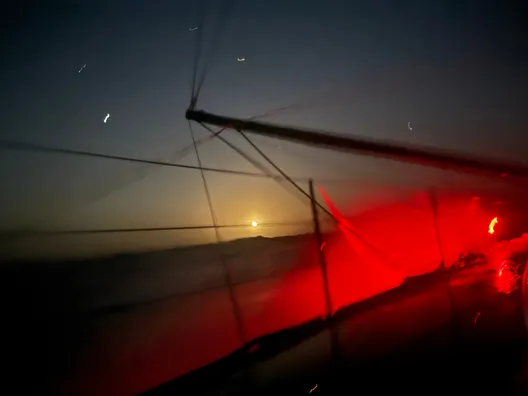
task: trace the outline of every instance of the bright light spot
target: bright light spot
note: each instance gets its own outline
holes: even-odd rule
[[[255,221],[252,221],[251,225],[253,226],[251,227],[257,227],[258,225],[259,224]]]
[[[244,62],[246,59],[243,57],[238,57],[237,60],[239,62]]]
[[[108,123],[107,122],[110,116],[109,112],[105,117],[103,121],[104,123]]]
[[[490,223],[488,232],[490,235],[494,233],[494,226],[498,223],[498,219],[496,216]]]

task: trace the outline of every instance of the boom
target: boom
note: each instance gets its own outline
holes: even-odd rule
[[[200,110],[189,109],[186,113],[186,118],[193,121],[237,130],[320,147],[378,157],[393,159],[399,161],[446,169],[451,169],[474,173],[486,173],[494,175],[507,176],[528,177],[528,166],[518,163],[505,162],[464,154],[459,154],[426,147],[420,147],[395,143],[390,143],[349,136],[341,135],[318,131],[312,131],[299,128],[278,125],[217,115]]]

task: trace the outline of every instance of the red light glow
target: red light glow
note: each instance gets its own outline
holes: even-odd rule
[[[520,278],[517,272],[518,267],[512,263],[506,260],[507,261],[502,262],[497,273],[497,277],[496,279],[495,286],[498,292],[505,294],[509,294],[517,288],[518,282]]]

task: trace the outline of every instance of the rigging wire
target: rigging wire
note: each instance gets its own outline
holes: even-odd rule
[[[131,184],[136,183],[148,177],[150,173],[154,172],[160,166],[149,164],[142,164],[140,168],[136,169],[136,173],[126,181],[118,182],[98,193],[97,190],[84,199],[79,204],[85,206],[92,205],[105,199],[117,192],[125,188]],[[293,110],[297,110],[302,109],[303,101],[286,106],[283,106],[249,118],[251,120],[255,120],[272,116]],[[193,149],[194,146],[191,142],[191,144],[174,152],[169,156],[156,159],[159,162],[168,162],[173,163],[177,160],[185,156],[189,151]],[[212,134],[196,140],[196,145],[200,146],[213,139],[223,132],[226,128],[225,127]],[[269,176],[274,178],[277,176],[273,175]],[[167,160],[164,158],[170,158]],[[70,210],[76,210],[74,208]]]
[[[192,75],[191,94],[191,98],[189,106],[190,108],[194,108],[196,104],[197,97],[196,92],[196,83],[198,71],[199,64],[201,57],[202,53],[203,31],[206,14],[207,4],[207,0],[201,0],[198,10],[199,15],[198,30],[196,35],[195,46],[195,51],[193,61]]]
[[[205,230],[216,229],[253,228],[252,224],[218,224],[216,225],[178,226],[160,227],[126,228],[92,229],[72,229],[54,230],[38,229],[16,230],[0,230],[0,238],[5,239],[10,239],[34,237],[44,237],[74,235],[101,234],[125,233],[148,232],[182,231],[189,230]],[[277,227],[300,226],[311,225],[311,220],[292,222],[273,222],[259,223],[257,227]]]
[[[291,179],[266,156],[250,141],[249,142],[256,150],[260,154],[274,167],[279,170],[280,177],[276,177],[263,165],[242,150],[237,147],[222,137],[218,136],[217,137],[241,156],[248,161],[255,167],[263,172],[266,177],[271,178],[277,181],[281,187],[290,193],[294,193],[287,187],[292,185],[310,199],[312,198],[300,187],[296,184],[295,180]],[[200,125],[211,133],[215,133],[207,124],[199,123]],[[291,182],[285,185],[280,182],[285,180]],[[300,198],[297,194],[293,194],[295,197]],[[306,182],[310,179],[302,180],[302,181]],[[242,135],[247,139],[248,139],[243,133]],[[306,202],[303,200],[304,204]],[[321,206],[323,209],[325,208]],[[332,215],[328,212],[332,217]]]
[[[339,90],[335,91],[333,90],[325,93],[313,94],[309,96],[305,99],[299,99],[298,101],[291,104],[280,107],[263,114],[258,117],[261,118],[266,118],[277,115],[287,114],[291,114],[301,110],[319,105],[340,104],[347,103],[345,102],[336,94],[348,92],[343,90]]]
[[[278,184],[288,192],[292,194],[297,198],[302,199],[287,186],[291,186],[292,184],[303,192],[305,191],[297,185],[295,180],[291,178],[284,173],[278,167],[280,175],[279,178],[272,174],[270,170],[239,148],[221,136],[216,137],[223,142],[258,169],[263,172],[263,176],[274,180],[278,182]],[[215,132],[206,124],[200,123],[200,125],[211,133]],[[274,163],[265,156],[264,157],[272,166],[277,167]],[[290,182],[286,185],[282,183],[285,179]],[[299,181],[308,182],[309,179],[304,179],[302,180],[296,180]],[[262,155],[263,154],[257,147],[257,151]],[[311,198],[308,194],[308,198],[312,199]],[[306,202],[303,200],[304,204]],[[320,204],[320,206],[324,209]],[[332,217],[332,215],[328,212]]]
[[[270,172],[266,167],[246,153],[227,140],[220,136],[217,136],[219,139],[235,151],[241,156],[248,161],[255,167],[263,172],[263,176],[270,178],[278,182],[279,185],[283,188],[289,193],[293,195],[297,198],[302,200],[303,199],[296,194],[288,187],[292,185],[290,183],[286,185],[280,182],[285,180],[283,174],[277,177]],[[200,123],[200,125],[211,133],[215,133],[207,124]],[[304,179],[303,182],[308,182],[310,179]]]
[[[245,345],[245,335],[241,311],[234,290],[232,277],[223,252],[221,252],[221,260],[224,271],[225,284],[228,286],[230,298],[237,326],[238,333],[240,344]],[[217,224],[217,218],[214,209],[210,192],[204,170],[201,170],[200,172],[209,209],[215,232],[216,241],[219,245],[221,242],[221,238]],[[198,164],[201,168],[202,164],[198,149],[196,145],[196,141],[194,136],[194,132],[190,121],[188,121],[189,131],[194,145],[194,149]]]
[[[296,190],[300,192],[317,206],[335,222],[348,230],[367,246],[385,258],[390,262],[394,262],[387,254],[364,239],[348,222],[344,222],[337,218],[326,208],[313,197],[305,191],[276,164],[255,144],[241,130],[237,129],[237,131],[274,169],[280,173],[282,177],[292,185]]]
[[[212,49],[209,53],[209,58],[206,60],[203,71],[195,91],[193,93],[193,98],[191,103],[193,108],[196,104],[202,88],[209,72],[210,72],[215,60],[216,51],[219,46],[224,33],[224,29],[227,24],[228,19],[231,13],[230,11],[233,7],[234,0],[224,0],[222,8],[218,14],[219,15],[217,24],[213,34],[213,42]]]
[[[5,150],[27,152],[45,153],[104,159],[118,161],[147,164],[175,168],[194,170],[202,170],[206,172],[229,174],[243,176],[262,178],[269,178],[277,180],[282,180],[282,175],[266,174],[246,171],[242,171],[218,168],[181,164],[152,160],[143,159],[132,157],[114,155],[88,151],[60,148],[32,143],[11,141],[0,139],[0,150]],[[302,182],[307,182],[310,178],[291,178],[294,180]],[[331,182],[335,183],[346,182],[346,180],[339,180],[325,180],[325,182]]]
[[[159,227],[127,228],[91,229],[76,229],[54,230],[37,229],[21,230],[0,230],[0,237],[7,238],[42,236],[58,236],[65,235],[88,234],[99,234],[122,233],[145,232],[175,231],[190,230],[205,230],[218,228],[218,229],[241,228],[252,228],[252,224],[218,224],[216,225],[179,226]],[[257,227],[272,227],[299,226],[309,224],[310,220],[295,222],[273,222],[259,223]]]
[[[148,167],[142,167],[136,171],[139,172],[128,181],[120,183],[116,186],[115,184],[107,190],[98,194],[95,194],[85,200],[81,205],[91,205],[107,198],[114,193],[132,184],[140,181],[147,177],[152,172],[159,167],[146,166]],[[279,114],[292,109],[298,109],[300,104],[292,104],[292,105],[280,107],[281,108],[274,109],[262,114],[250,117],[249,119],[252,120],[269,117]],[[187,152],[193,149],[194,145],[191,144],[171,154],[168,162],[174,163],[177,159],[181,158],[187,154]],[[199,146],[213,139],[223,132],[226,128],[225,127],[207,136],[196,140],[196,145]],[[166,162],[165,157],[155,161]],[[272,177],[276,177],[274,174]]]
[[[82,205],[92,205],[102,200],[107,198],[118,191],[134,183],[136,183],[144,179],[149,176],[149,174],[153,172],[160,167],[160,165],[152,166],[153,165],[140,164],[140,168],[136,170],[136,174],[132,176],[132,178],[116,185],[112,185],[109,189],[98,194],[94,194],[91,198],[87,198]],[[167,162],[163,158],[156,160],[160,162],[166,162],[174,164],[177,159],[180,159],[186,155],[188,151],[192,149],[194,145],[190,145],[179,150],[173,153]],[[216,135],[211,135],[196,141],[196,145],[199,146],[216,137]],[[226,128],[223,128],[215,133],[217,134],[221,133]]]
[[[252,158],[247,154],[222,137],[217,135],[218,138],[234,150],[258,169],[262,171],[267,176],[272,178],[289,191],[281,181],[285,180],[299,192],[311,201],[313,200],[316,206],[320,208],[326,214],[337,224],[341,224],[367,246],[381,255],[392,261],[387,255],[386,253],[381,251],[367,241],[348,223],[342,224],[342,222],[338,219],[327,209],[313,197],[312,197],[298,185],[294,179],[290,177],[279,167],[246,136],[241,130],[237,129],[240,135],[283,177],[279,178],[271,176],[269,170]],[[203,123],[199,122],[200,125],[212,134],[215,133],[210,127]],[[287,106],[276,110],[279,112],[293,107],[295,106]],[[264,117],[270,114],[270,112],[263,114]]]
[[[299,192],[310,200],[310,201],[315,199],[301,187],[291,178],[277,165],[255,144],[240,130],[237,129],[237,131],[266,161],[281,174],[281,176],[293,186]],[[326,213],[332,217],[334,217],[327,209],[322,206],[319,202],[315,201],[316,205],[322,209]]]
[[[286,187],[281,182],[284,178],[303,192],[303,196],[307,194],[294,181],[301,181],[305,182],[309,179],[303,178],[290,178],[272,162],[270,164],[280,171],[281,175],[273,175],[262,165],[252,158],[250,163],[253,163],[265,173],[258,173],[197,166],[178,164],[120,156],[99,153],[86,151],[67,149],[22,142],[16,142],[4,140],[0,140],[0,149],[30,152],[53,153],[57,154],[96,158],[156,165],[195,170],[199,170],[202,172],[212,172],[253,177],[270,178],[277,181],[281,186]],[[128,232],[127,230],[95,230],[89,231],[78,231],[77,233]],[[336,222],[340,222],[319,203],[315,203]],[[269,161],[271,161],[258,147],[254,146],[253,142],[249,141],[251,145]],[[164,229],[132,229],[129,231],[152,231],[157,230],[161,231]],[[245,158],[249,160],[250,157],[241,150],[237,148],[235,150]],[[235,146],[223,138],[224,142],[234,149]],[[215,132],[210,129],[207,125],[202,125],[209,131],[214,134]],[[357,231],[350,229],[358,238],[363,239],[355,232]],[[70,233],[70,231],[66,231],[63,233]],[[351,228],[347,224],[346,228]],[[244,136],[243,132],[239,132]],[[165,229],[170,231],[170,228]]]
[[[147,177],[152,172],[158,168],[158,166],[145,166],[137,170],[138,173],[127,182],[119,183],[116,187],[115,183],[110,189],[99,194],[95,194],[90,198],[84,201],[83,205],[91,205],[107,198],[114,193],[132,184],[140,181]],[[174,163],[178,159],[184,157],[189,151],[193,149],[194,144],[191,144],[171,154],[168,162]],[[260,115],[250,117],[249,119],[252,120],[272,116],[292,107],[296,107],[296,105],[292,105],[272,110]],[[212,134],[196,140],[196,146],[200,146],[220,135],[220,134],[227,129],[225,127],[213,133]],[[156,161],[165,162],[165,158],[161,158]],[[270,177],[276,177],[274,174]]]
[[[259,139],[258,136],[256,140],[254,137],[254,141],[258,141],[258,144],[262,146],[266,146],[271,149],[278,150],[283,153],[291,157],[295,157],[299,160],[304,162],[308,162],[312,164],[317,161],[313,157],[309,158],[308,157],[307,153],[298,153],[290,149],[286,146],[280,145],[278,146],[263,139]]]
[[[132,179],[126,182],[120,183],[116,186],[115,184],[108,190],[99,194],[96,194],[84,201],[83,205],[91,205],[107,198],[114,193],[132,184],[140,181],[147,177],[152,172],[158,168],[157,166],[153,168],[152,166],[145,166],[137,170],[138,172]],[[191,144],[171,154],[170,158],[168,162],[173,163],[178,159],[184,157],[188,151],[192,150],[195,144]],[[223,132],[226,128],[225,127],[213,133],[212,134],[196,140],[196,146],[200,146],[208,141],[212,140]],[[268,112],[264,114],[250,117],[251,120],[273,115],[284,110],[285,106]],[[164,158],[161,158],[155,161],[166,162]],[[277,177],[273,175],[269,177]]]
[[[216,231],[217,220],[215,212],[213,207],[210,193],[204,171],[201,168],[200,172],[206,196],[213,225]],[[194,145],[194,149],[199,167],[202,168],[202,164],[198,149],[197,150],[196,142],[193,129],[189,120],[188,122],[189,130]],[[216,232],[217,240],[221,239],[217,231]]]
[[[120,156],[81,150],[66,149],[32,143],[9,141],[0,139],[0,149],[5,150],[29,152],[52,153],[56,154],[105,159],[128,162],[155,165],[194,170],[202,170],[206,172],[212,172],[229,174],[254,177],[265,177],[280,178],[280,175],[265,175],[260,173],[250,172],[208,167],[204,167],[151,160],[141,159],[133,157]]]
[[[281,183],[283,176],[276,177],[263,165],[242,150],[237,147],[222,137],[218,136],[218,138],[235,151],[241,156],[248,161],[255,167],[263,172],[263,175],[269,178],[276,180],[283,189],[297,198],[302,200],[303,199],[296,194],[289,188],[290,184],[284,185],[286,184]],[[202,127],[206,129],[211,133],[213,133],[212,129],[205,124],[200,123]],[[308,179],[305,179],[304,182],[308,182]]]
[[[138,169],[139,176],[137,175],[127,182],[121,183],[118,186],[114,185],[108,190],[100,194],[96,194],[84,201],[83,205],[90,205],[98,202],[106,198],[112,194],[132,184],[142,180],[157,168],[149,167]],[[317,102],[321,98],[310,98],[307,100],[301,100],[295,103],[277,108],[255,116],[250,117],[249,120],[255,120],[279,115],[293,111],[298,111]],[[189,150],[192,150],[194,145],[191,144],[171,154],[169,162],[174,162],[179,157],[185,156]],[[210,135],[196,140],[196,145],[199,146],[213,139],[218,135],[222,133],[226,128],[225,127]],[[199,60],[200,56],[202,38],[198,36],[196,48],[200,48],[195,58]],[[198,66],[196,61],[196,66],[193,75],[193,93],[195,88],[196,72]],[[201,24],[198,27],[200,31],[205,17],[205,12],[201,12]],[[165,158],[161,158],[156,161],[165,162]],[[275,146],[263,142],[262,144],[266,144],[275,148]],[[207,2],[203,0],[202,5]],[[274,178],[277,176],[270,176]]]
[[[216,137],[236,152],[246,160],[251,163],[254,167],[262,172],[264,176],[271,178],[275,177],[267,168],[235,145],[227,140],[223,136],[216,135]],[[211,129],[211,128],[204,124],[200,123],[201,126],[212,134],[216,133]]]
[[[91,205],[107,198],[114,193],[132,184],[140,181],[147,177],[152,172],[159,167],[148,166],[137,169],[137,173],[128,180],[121,183],[114,184],[108,189],[104,190],[98,194],[92,194],[90,198],[86,198],[80,205]],[[312,105],[321,101],[320,98],[313,97],[306,100],[301,100],[295,103],[270,110],[266,112],[249,118],[249,120],[256,120],[270,117],[294,111],[302,110],[304,107]],[[193,144],[191,144],[171,154],[168,161],[173,163],[178,159],[186,155],[188,151],[193,150]],[[222,133],[226,128],[224,127],[213,134],[196,140],[196,145],[199,146],[213,139],[218,135]],[[201,47],[201,38],[198,38],[196,48]],[[161,162],[167,162],[164,157],[155,160]],[[201,15],[201,25],[205,17],[205,11]],[[277,148],[270,144],[262,142],[262,144]],[[196,73],[193,73],[193,80],[196,80]],[[194,89],[195,81],[193,81],[193,91]],[[197,28],[201,29],[200,24]],[[199,60],[199,56],[195,57]],[[203,0],[202,3],[207,3]]]
[[[141,168],[138,171],[139,175],[137,175],[127,182],[121,183],[117,186],[113,185],[110,189],[105,192],[93,196],[84,202],[83,205],[90,205],[98,202],[106,198],[112,194],[134,183],[141,181],[158,167],[147,166],[149,167]],[[274,109],[262,114],[250,117],[249,120],[255,120],[276,115],[292,109],[299,109],[300,105],[298,104],[292,104],[292,105],[280,107],[281,108]],[[174,163],[177,159],[181,158],[187,154],[187,152],[193,149],[194,145],[191,144],[171,154],[169,162]],[[211,140],[212,140],[227,129],[224,127],[212,134],[196,140],[196,145],[200,146]],[[165,158],[161,158],[156,161],[165,162]],[[273,175],[269,176],[274,178],[277,176]]]
[[[158,166],[153,167],[151,166],[145,166],[137,170],[138,173],[130,180],[119,184],[116,186],[115,184],[108,190],[99,194],[95,194],[83,202],[82,205],[91,205],[107,198],[114,193],[132,184],[140,181],[147,177],[152,172],[158,168]],[[185,156],[187,152],[193,149],[194,144],[191,144],[171,154],[168,162],[173,163],[177,160]],[[272,110],[260,115],[250,117],[249,119],[252,120],[272,116],[296,105],[292,105]],[[213,139],[227,129],[225,127],[213,133],[212,134],[196,140],[196,146],[200,146],[205,143]],[[166,162],[165,157],[155,160],[159,162]],[[269,177],[276,177],[275,174]]]

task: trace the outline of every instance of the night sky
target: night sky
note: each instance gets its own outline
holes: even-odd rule
[[[224,115],[250,117],[297,103],[296,111],[270,117],[265,120],[368,137],[424,144],[523,161],[528,147],[526,132],[528,125],[528,41],[523,22],[528,14],[520,2],[488,1],[349,1],[246,0],[230,1],[210,0],[207,5],[201,66],[210,65],[197,107]],[[97,152],[197,165],[193,150],[175,159],[172,154],[192,143],[184,114],[190,99],[193,60],[198,30],[200,1],[71,1],[22,2],[2,8],[0,100],[0,138]],[[0,157],[0,221],[3,229],[63,228],[78,229],[209,225],[211,221],[199,172],[85,158],[2,151]],[[335,191],[343,191],[366,180],[426,179],[421,169],[254,137],[254,141],[292,176],[314,177],[318,180],[345,179],[356,181]],[[309,207],[271,181],[207,174],[212,197],[220,224],[309,220]],[[180,233],[152,233],[138,236],[100,236],[84,244],[85,251],[104,251],[103,245],[125,250],[131,247],[148,249],[205,239]],[[199,148],[204,166],[251,171],[256,169],[219,141],[210,141]],[[245,149],[249,149],[233,132],[226,132],[226,138]],[[197,139],[210,133],[195,125]],[[241,236],[254,235],[256,230],[238,232]]]

